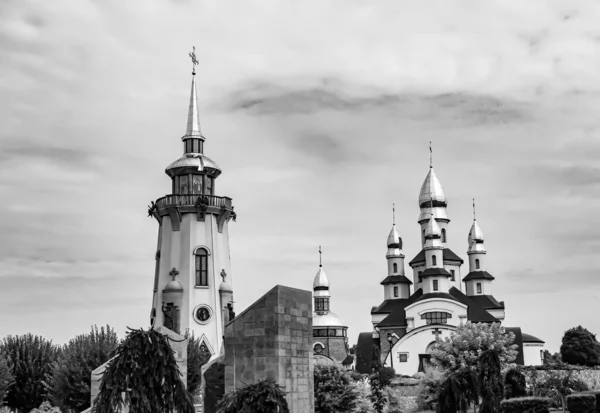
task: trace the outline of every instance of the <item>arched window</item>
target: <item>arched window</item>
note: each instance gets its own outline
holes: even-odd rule
[[[432,265],[435,266],[437,265],[437,258],[434,254],[432,257]]]
[[[393,272],[396,273],[397,273],[398,269],[397,263],[393,263]]]
[[[438,291],[438,280],[433,280],[433,291]]]
[[[480,263],[479,259],[475,259],[475,265],[476,269],[480,269]]]
[[[395,298],[397,298],[399,294],[398,288],[399,287],[395,286],[393,288],[393,293]]]
[[[446,324],[448,318],[452,318],[451,314],[447,312],[429,312],[421,315],[421,319],[425,319],[427,324]]]
[[[476,286],[477,290],[477,294],[481,294],[482,292],[482,285],[481,283],[477,283]]]
[[[208,251],[203,248],[198,248],[195,252],[195,285],[202,287],[208,286]]]
[[[419,271],[418,274],[418,282],[421,283],[422,283],[422,275],[421,277],[422,271]]]
[[[444,243],[446,243],[446,231],[447,230],[443,229],[441,231],[441,241]]]

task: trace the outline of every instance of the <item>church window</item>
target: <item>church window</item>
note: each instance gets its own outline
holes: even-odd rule
[[[397,273],[398,270],[397,263],[393,263],[393,272],[396,273]]]
[[[179,177],[179,184],[180,182],[179,189],[179,194],[184,195],[184,194],[188,194],[188,176],[186,175],[184,175]]]
[[[202,175],[192,175],[192,193],[195,194],[202,194]]]
[[[394,285],[393,290],[394,297],[398,297],[399,293],[398,295],[398,288],[399,287],[395,286]]]
[[[441,231],[441,241],[444,243],[446,243],[446,231],[447,230],[443,229]]]
[[[408,353],[399,353],[399,362],[403,362],[403,363],[408,361]]]
[[[452,318],[452,314],[445,312],[429,312],[421,315],[421,319],[426,320],[427,325],[428,324],[446,324],[448,318]]]
[[[214,179],[212,177],[206,176],[205,177],[205,195],[212,195],[213,191],[213,183]]]
[[[195,278],[196,286],[208,286],[208,254],[206,249],[202,248],[198,248],[195,253]]]
[[[315,298],[315,311],[320,312],[324,312],[329,311],[329,298],[325,297],[320,297],[322,298]]]
[[[318,329],[313,329],[313,337],[318,337]]]
[[[421,283],[422,283],[422,275],[421,277],[422,271],[419,271],[418,274],[418,282]]]
[[[450,270],[451,276],[451,281],[455,281],[455,270]]]
[[[433,280],[433,289],[434,291],[438,291],[438,280]]]
[[[477,289],[477,293],[480,294],[482,293],[482,285],[481,283],[477,283],[476,287]]]
[[[475,265],[476,269],[480,269],[480,263],[479,259],[475,259]]]
[[[435,266],[437,265],[437,257],[434,255],[432,255],[432,265]]]
[[[317,354],[321,354],[322,353],[324,348],[322,344],[320,343],[316,343],[313,348],[315,353]]]

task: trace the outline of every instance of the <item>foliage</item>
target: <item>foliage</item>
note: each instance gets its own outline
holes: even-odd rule
[[[30,413],[61,413],[61,410],[57,407],[53,407],[48,401],[44,401],[38,408],[35,408],[30,411]]]
[[[60,358],[53,366],[53,373],[49,380],[49,397],[53,404],[63,409],[72,409],[80,412],[90,406],[90,397],[91,375],[92,371],[109,360],[119,343],[117,335],[112,327],[108,326],[99,328],[94,325],[89,333],[79,335],[72,339],[63,347]]]
[[[383,391],[384,386],[380,378],[381,365],[380,358],[380,350],[378,346],[374,345],[372,347],[372,360],[371,364],[372,368],[372,373],[369,379],[370,381],[371,392],[370,399],[373,405],[374,410],[378,413],[382,413],[384,408],[386,404],[386,400],[385,395]]]
[[[200,390],[202,382],[202,368],[210,359],[211,355],[207,348],[203,346],[201,340],[193,335],[188,337],[187,350],[187,388],[189,393],[196,395]]]
[[[417,407],[421,410],[434,410],[437,404],[442,384],[445,378],[443,372],[438,368],[429,368],[422,378],[418,386],[419,387],[417,399]]]
[[[60,352],[59,347],[40,336],[35,336],[31,334],[5,337],[0,345],[0,353],[4,353],[11,367],[11,373],[14,378],[14,383],[10,388],[5,401],[9,408],[28,411],[40,405],[46,397],[45,380],[52,372],[54,362],[58,359]]]
[[[524,397],[527,395],[526,386],[526,378],[524,374],[519,369],[515,368],[511,368],[506,372],[504,384],[505,388],[505,398],[509,399],[517,397]]]
[[[461,368],[477,369],[479,357],[481,353],[487,350],[493,350],[497,352],[502,366],[503,367],[515,360],[517,355],[517,345],[512,344],[515,338],[513,333],[505,333],[503,329],[499,323],[485,324],[487,323],[471,323],[460,324],[451,337],[440,340],[433,350],[431,362],[445,370],[455,371]]]
[[[581,326],[572,328],[565,332],[560,349],[561,357],[565,363],[589,366],[595,366],[600,365],[600,343],[596,340],[596,336]]]
[[[371,389],[368,377],[366,375],[362,380],[358,381],[355,386],[355,389],[357,393],[357,402],[355,408],[350,412],[355,413],[374,413],[373,406],[370,399]]]
[[[494,350],[487,350],[481,354],[479,362],[480,368],[478,374],[478,387],[481,398],[481,404],[479,409],[479,413],[499,413],[500,409],[500,403],[503,398],[504,388],[501,368],[501,364],[498,352]]]
[[[381,366],[380,353],[380,349],[377,345],[373,345],[372,347],[371,364],[371,373],[377,373],[381,370],[382,364]]]
[[[549,413],[550,400],[539,397],[527,397],[525,398],[515,398],[502,401],[500,405],[500,409],[501,413]]]
[[[552,366],[563,362],[562,361],[561,355],[558,351],[553,354],[548,351],[549,350],[544,350],[543,355],[543,365]]]
[[[225,395],[220,401],[218,405],[218,413],[271,413],[275,412],[282,413],[289,413],[289,409],[283,389],[274,381],[265,380],[233,391]]]
[[[224,395],[225,389],[225,380],[224,375],[225,367],[223,363],[219,361],[214,361],[204,373],[205,387],[205,392],[204,405],[206,413],[213,413],[216,409],[218,403]]]
[[[581,393],[579,394],[574,394],[567,396],[566,400],[569,413],[594,413],[596,410],[596,395],[587,393]]]
[[[382,367],[379,372],[379,376],[381,383],[385,386],[389,385],[389,384],[396,374],[394,369],[390,367]]]
[[[352,384],[351,379],[348,373],[340,367],[333,365],[316,365],[314,368],[314,387],[315,413],[324,413],[347,412],[356,407],[358,397],[358,393],[356,389]]]
[[[566,397],[572,393],[584,391],[588,390],[587,386],[582,381],[572,377],[572,371],[567,372],[550,372],[545,379],[538,379],[537,375],[532,375],[532,396],[550,398],[553,407],[562,407],[564,412],[566,407]]]
[[[473,370],[467,368],[463,368],[448,375],[441,385],[438,397],[437,410],[438,413],[449,413],[466,412],[470,404],[478,400],[477,391],[477,378]]]
[[[14,382],[14,378],[11,367],[7,358],[2,354],[0,354],[0,406],[4,400],[8,393],[10,387]]]
[[[354,371],[353,370],[350,374],[350,376],[353,381],[357,381],[357,382],[362,380],[366,377],[368,377],[368,375],[364,374]]]
[[[156,413],[194,413],[193,401],[184,384],[168,337],[152,329],[146,331],[141,329],[129,331],[125,340],[118,346],[115,357],[109,363],[103,375],[99,394],[94,407],[95,413],[110,413],[121,410],[122,406],[127,405],[132,413],[139,412]]]
[[[388,401],[385,411],[387,413],[402,413],[400,396],[397,392],[393,391],[393,389],[387,386],[384,390],[386,400]]]

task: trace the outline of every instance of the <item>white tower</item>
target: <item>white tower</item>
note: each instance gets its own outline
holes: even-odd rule
[[[184,154],[168,166],[165,171],[172,181],[172,193],[163,197],[152,203],[148,211],[159,223],[158,242],[151,319],[152,326],[164,326],[183,335],[192,333],[213,356],[218,356],[222,349],[224,325],[234,316],[233,309],[228,224],[235,216],[231,198],[215,195],[215,180],[222,173],[218,165],[203,153],[205,139],[200,130],[195,78],[196,53],[190,53],[194,66],[186,132],[183,138]]]
[[[387,251],[386,255],[388,270],[388,275],[381,283],[384,287],[384,300],[401,299],[409,298],[410,294],[410,285],[413,283],[405,276],[404,261],[405,256],[402,250],[402,241],[396,229],[395,222],[395,207],[393,207],[393,225],[391,230],[387,239]]]
[[[476,220],[475,211],[475,202],[473,199],[473,213],[474,217],[472,225],[468,235],[468,241],[469,247],[467,253],[469,257],[469,273],[464,279],[467,296],[484,295],[492,295],[492,282],[495,278],[486,271],[485,259],[487,252],[484,245],[484,234]]]
[[[425,294],[430,293],[447,293],[451,287],[450,282],[451,274],[444,268],[443,257],[443,248],[441,240],[441,230],[432,213],[425,229],[425,243],[423,248],[425,253],[425,270],[421,272],[420,286]]]

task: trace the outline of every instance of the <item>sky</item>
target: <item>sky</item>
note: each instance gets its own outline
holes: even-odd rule
[[[286,0],[234,1],[0,0],[0,337],[31,332],[62,344],[94,325],[112,325],[122,337],[128,329],[149,326],[158,222],[147,216],[147,204],[171,191],[164,167],[181,155],[191,80],[189,53],[194,45],[199,62],[196,75],[205,152],[224,170],[216,184],[216,194],[233,198],[238,220],[230,223],[233,289],[238,313],[277,284],[310,290],[319,264],[318,246],[322,244],[324,268],[331,284],[331,307],[348,325],[351,345],[361,331],[371,331],[370,310],[384,299],[380,282],[386,275],[386,240],[392,224],[392,203],[396,204],[396,220],[408,263],[420,250],[418,194],[429,167],[429,141],[433,148],[433,164],[448,199],[448,246],[466,260],[467,237],[472,221],[472,197],[477,199],[477,220],[486,235],[487,269],[494,277],[494,296],[506,303],[506,324],[546,340],[547,350],[558,351],[564,331],[580,324],[599,335],[600,283],[600,120],[600,4],[596,1],[428,0],[424,1]]]

